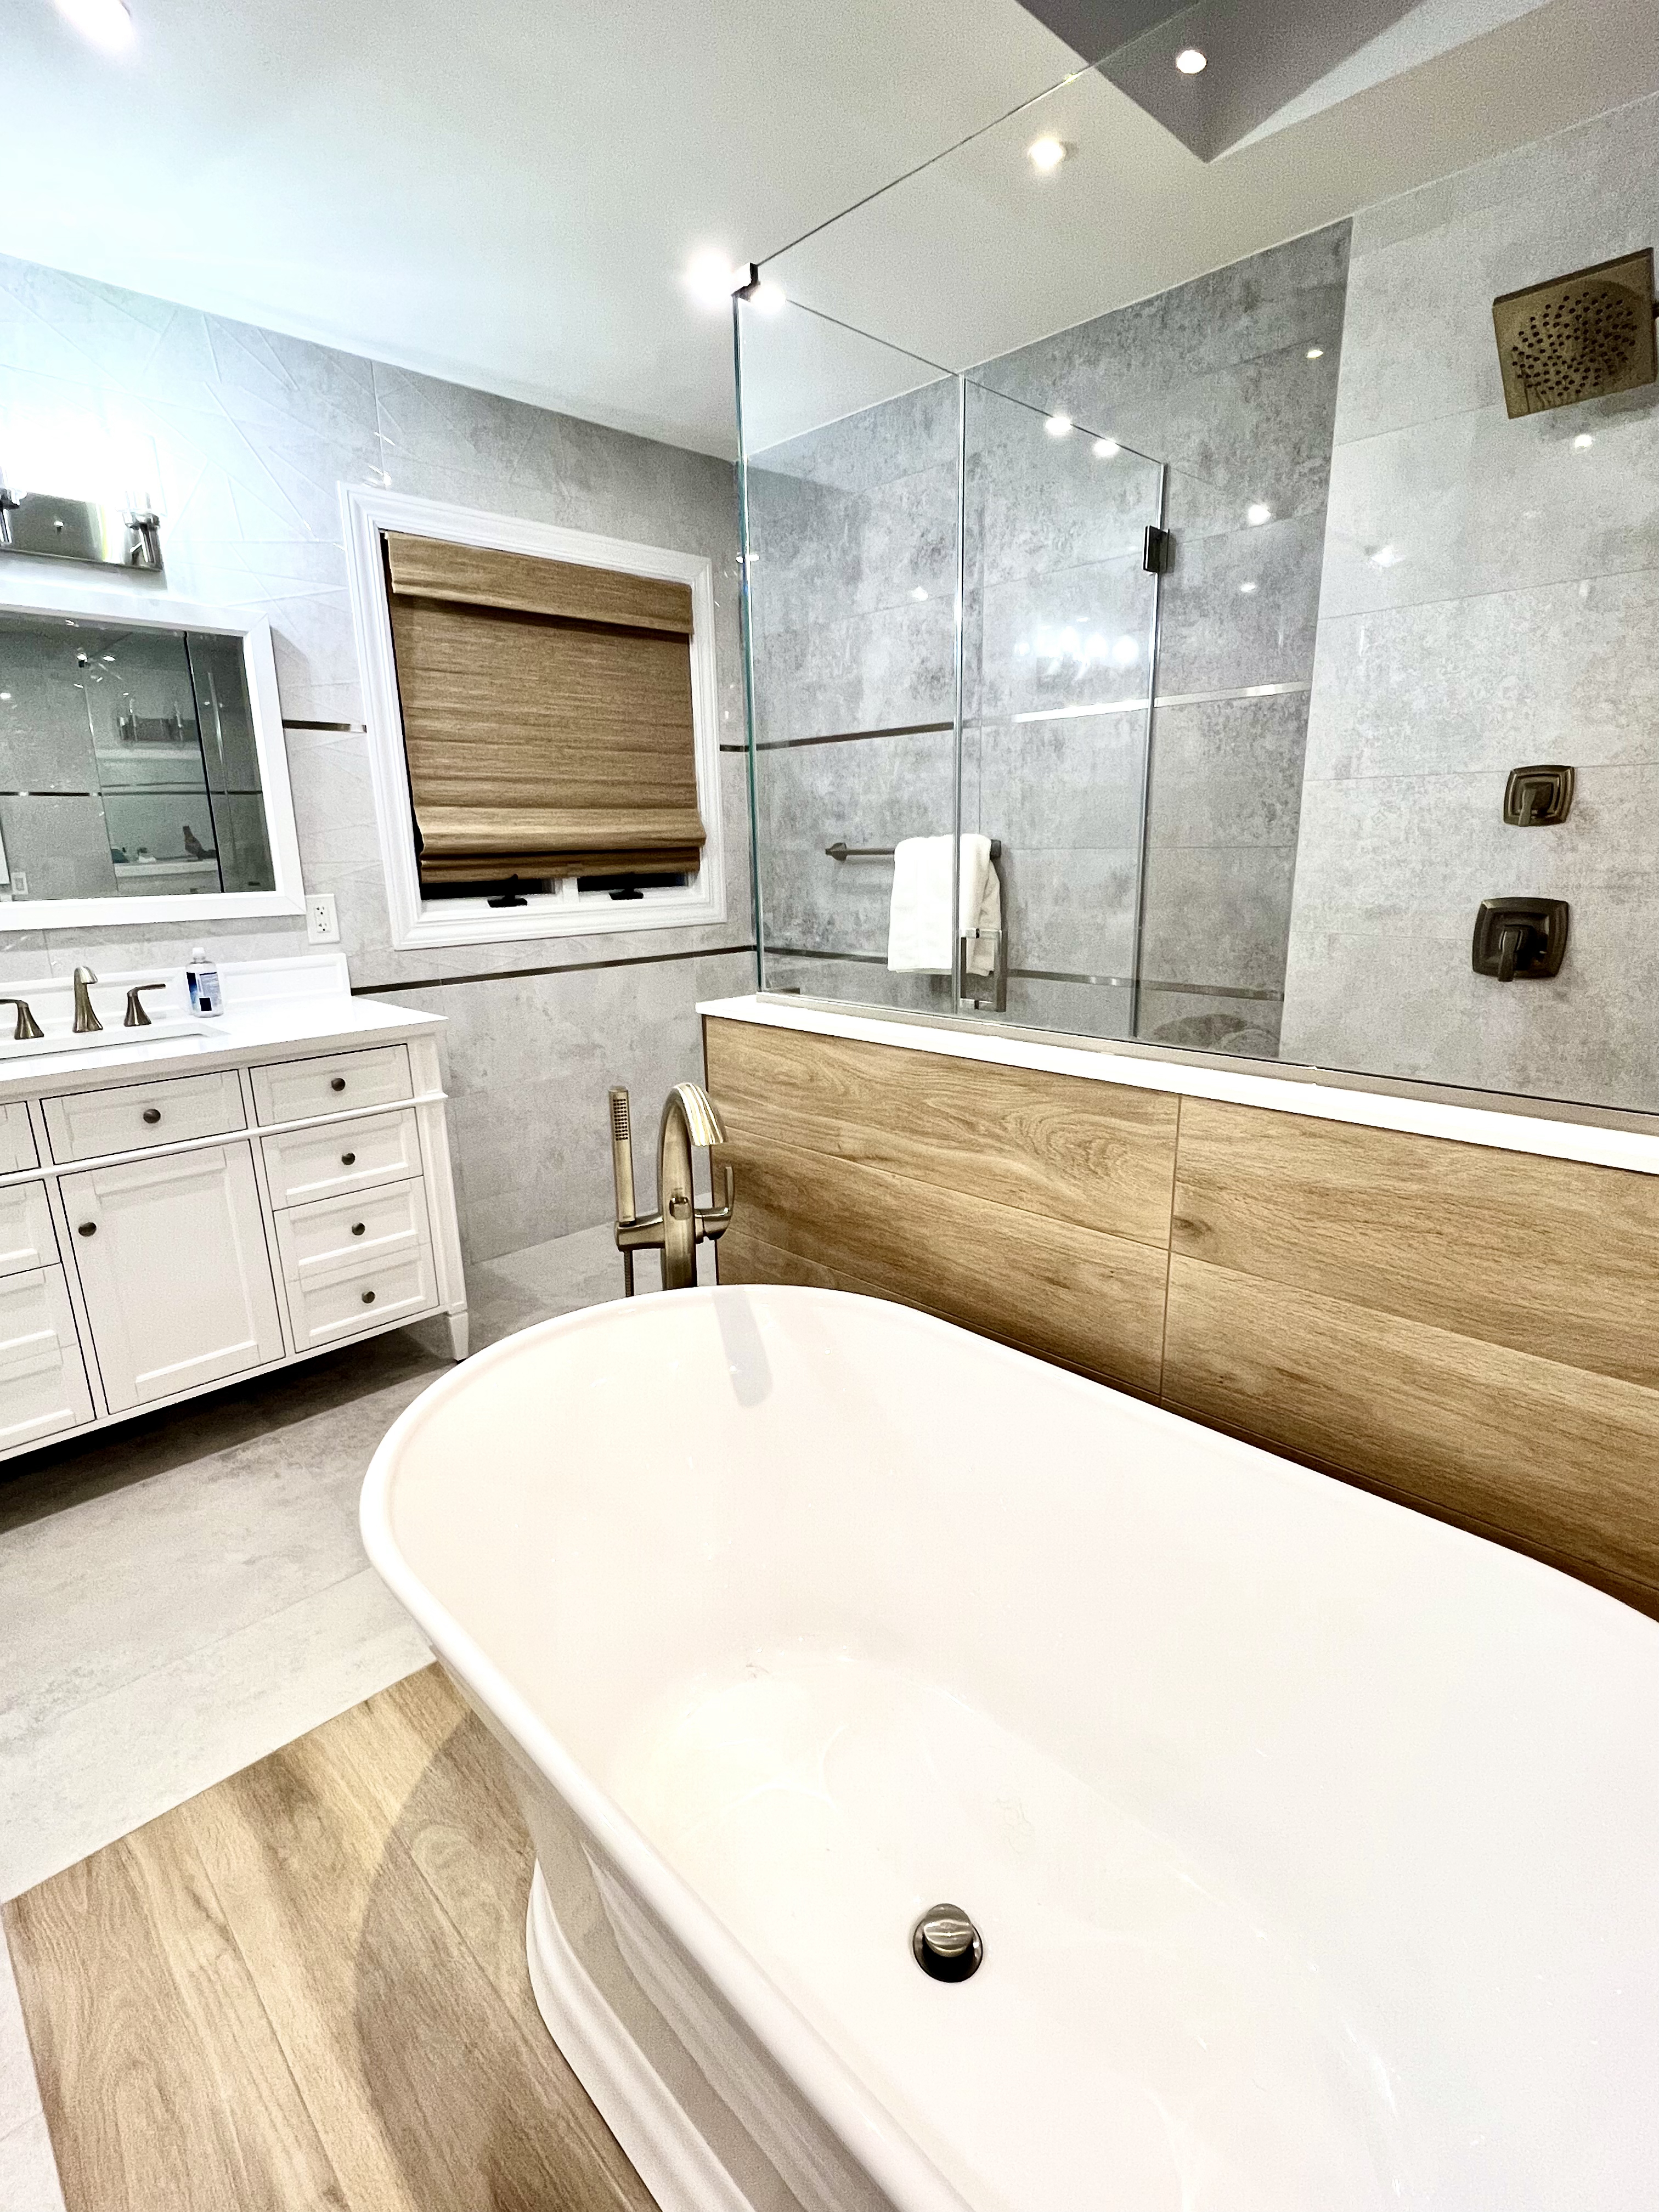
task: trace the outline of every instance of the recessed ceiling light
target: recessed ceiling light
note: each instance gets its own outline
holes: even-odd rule
[[[1316,345],[1309,348],[1306,353],[1306,357],[1310,362],[1316,361],[1323,357],[1324,350],[1322,347]]]
[[[710,307],[726,307],[730,301],[735,273],[731,258],[717,249],[704,249],[695,255],[686,268],[684,282],[699,304]]]
[[[1589,449],[1594,444],[1593,434],[1587,433],[1581,433],[1575,436],[1573,444],[1576,450],[1583,451]]]
[[[1109,436],[1103,436],[1096,441],[1092,448],[1094,456],[1103,460],[1115,458],[1121,451],[1119,441]]]
[[[1202,73],[1207,65],[1207,58],[1202,51],[1190,46],[1178,52],[1175,59],[1175,64],[1178,71],[1185,76],[1192,76]]]
[[[1070,436],[1074,426],[1071,417],[1057,412],[1045,418],[1044,428],[1049,436],[1057,440]]]
[[[134,36],[134,24],[125,0],[56,0],[59,10],[88,40],[110,51],[118,50],[131,43]]]
[[[1256,580],[1247,580],[1241,583],[1238,588],[1241,594],[1249,595],[1255,593],[1259,588]]]
[[[1246,520],[1250,526],[1260,526],[1273,521],[1273,509],[1263,502],[1254,502],[1247,508]]]
[[[1370,556],[1374,564],[1384,568],[1397,565],[1404,556],[1394,544],[1389,544],[1377,548]]]
[[[1027,155],[1034,168],[1041,174],[1048,174],[1057,169],[1067,157],[1071,149],[1063,141],[1051,135],[1044,135],[1035,141],[1027,148]]]
[[[930,595],[925,587],[919,586],[913,588],[910,595],[915,602],[926,602]]]

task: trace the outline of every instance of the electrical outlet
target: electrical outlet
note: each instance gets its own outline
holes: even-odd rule
[[[311,944],[338,944],[340,933],[334,894],[325,892],[313,892],[307,895],[306,911],[307,939]]]

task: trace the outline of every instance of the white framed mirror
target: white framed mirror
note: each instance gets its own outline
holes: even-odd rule
[[[9,561],[0,565],[0,922],[15,928],[82,928],[303,912],[303,891],[269,625],[234,610],[210,607],[148,590],[60,583]]]

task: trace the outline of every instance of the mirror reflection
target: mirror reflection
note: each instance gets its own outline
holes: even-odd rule
[[[115,899],[271,890],[275,883],[241,641],[233,636],[8,612],[0,619],[0,896],[11,901]]]

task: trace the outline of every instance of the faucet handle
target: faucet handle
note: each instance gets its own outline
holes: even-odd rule
[[[23,997],[0,998],[0,1006],[11,1006],[17,1011],[13,1033],[13,1041],[38,1041],[43,1037],[44,1033],[35,1018],[27,1000]]]
[[[734,1172],[730,1164],[722,1162],[720,1166],[724,1187],[724,1199],[721,1206],[696,1210],[696,1233],[697,1241],[716,1242],[730,1224],[732,1218],[734,1197]]]
[[[123,1026],[131,1028],[151,1025],[151,1018],[143,1006],[141,995],[143,992],[167,989],[166,978],[131,986],[127,992],[126,1008]]]

